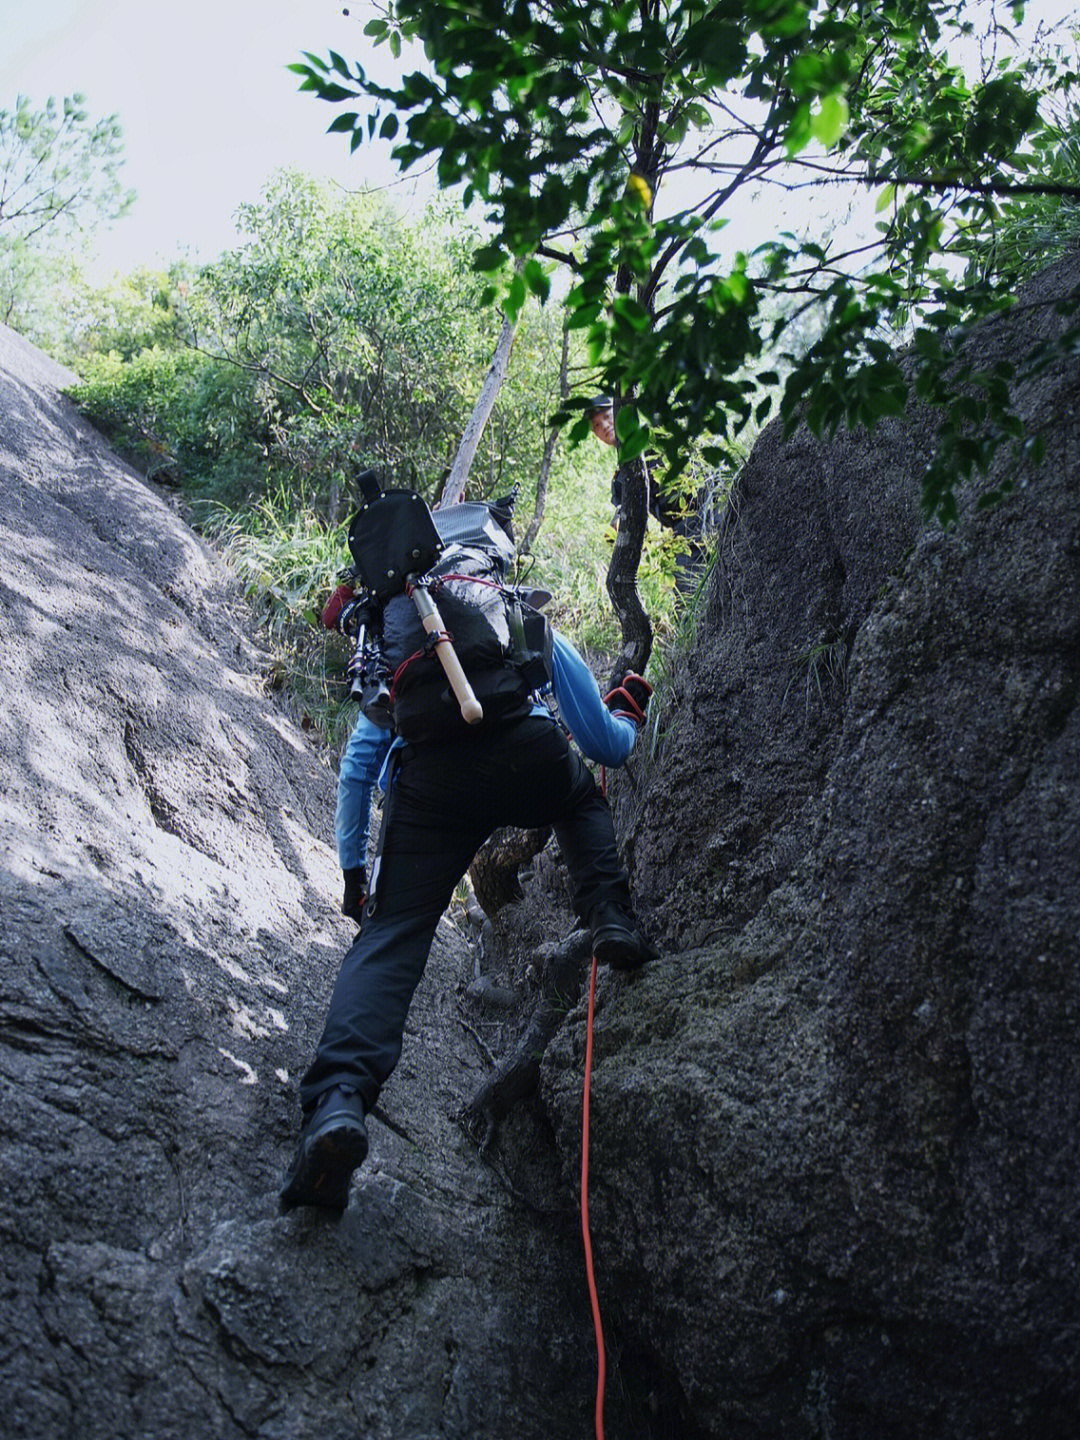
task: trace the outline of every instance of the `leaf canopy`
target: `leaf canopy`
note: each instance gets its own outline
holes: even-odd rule
[[[941,341],[917,345],[917,392],[942,407],[942,451],[924,487],[924,505],[947,521],[955,515],[955,476],[985,460],[1015,429],[1006,383],[971,413],[952,404],[966,379],[950,370],[959,328],[1012,302],[1012,286],[967,263],[978,237],[992,231],[1001,201],[1031,181],[1049,130],[1046,100],[1078,79],[1069,45],[1053,60],[1013,45],[1006,22],[1022,20],[1022,5],[997,5],[981,12],[996,60],[982,68],[950,58],[972,50],[972,7],[958,0],[446,0],[395,0],[366,32],[409,57],[422,45],[423,60],[392,84],[380,84],[336,55],[297,66],[305,89],[352,108],[332,125],[358,138],[382,124],[403,170],[433,158],[442,185],[463,185],[465,201],[481,203],[493,234],[477,251],[476,265],[493,279],[489,295],[513,312],[527,289],[541,295],[539,270],[513,271],[509,258],[557,263],[570,270],[569,325],[584,330],[594,370],[587,383],[634,407],[635,425],[619,432],[623,460],[658,445],[673,477],[685,463],[691,437],[730,440],[778,407],[789,428],[803,418],[820,434],[902,413],[911,383],[880,347],[912,333]],[[877,226],[868,240],[845,248],[826,221],[817,235],[767,234],[749,255],[727,251],[718,225],[775,193],[829,189],[834,213],[863,190],[876,198]],[[813,314],[818,337],[801,346],[800,321]]]

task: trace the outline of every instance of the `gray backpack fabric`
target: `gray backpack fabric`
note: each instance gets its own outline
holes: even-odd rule
[[[513,496],[503,501],[463,503],[430,513],[442,551],[425,573],[425,582],[468,679],[485,713],[481,728],[529,711],[533,691],[551,679],[551,632],[546,618],[506,582],[516,555],[511,522]],[[382,606],[381,651],[389,686],[389,706],[383,710],[394,730],[404,739],[414,742],[474,733],[477,727],[466,724],[414,604],[407,594],[394,594]]]

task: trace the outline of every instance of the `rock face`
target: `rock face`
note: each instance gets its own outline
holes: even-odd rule
[[[594,1091],[594,1222],[609,1311],[639,1352],[672,1377],[696,1432],[710,1437],[1073,1436],[1080,1404],[1080,711],[1080,375],[1071,354],[1021,385],[1020,410],[1047,441],[1044,463],[1016,473],[1021,489],[1004,507],[978,514],[970,495],[952,532],[921,525],[914,501],[931,425],[922,414],[828,446],[768,430],[756,447],[725,518],[706,617],[661,724],[659,754],[619,787],[622,830],[631,836],[635,887],[669,955],[638,982],[613,993],[602,1017]],[[979,357],[1017,359],[1061,322],[1051,303],[1080,284],[1080,259],[1040,275],[1011,316],[979,333]],[[578,1044],[570,1030],[547,1062],[548,1095],[569,1154]]]
[[[3,1435],[155,1440],[219,1437],[531,1437],[584,1429],[592,1402],[591,1321],[581,1291],[573,1229],[558,1216],[541,1228],[474,1154],[448,1117],[483,1077],[483,1049],[457,1021],[454,988],[465,945],[446,922],[414,1011],[405,1059],[371,1128],[372,1154],[345,1218],[277,1214],[276,1189],[296,1135],[295,1081],[310,1057],[350,926],[337,912],[340,878],[332,846],[334,776],[297,725],[263,693],[240,602],[221,571],[175,514],[117,460],[58,394],[71,377],[0,327],[0,661],[3,677],[0,825],[0,1008]]]
[[[601,976],[592,1105],[591,1226],[609,1351],[608,1440],[1073,1439],[1080,1400],[1080,1065],[1075,1048],[1080,997],[1080,376],[1071,356],[1023,382],[1020,408],[1048,445],[1010,503],[943,532],[918,517],[918,475],[932,432],[922,414],[828,445],[766,431],[725,514],[707,610],[656,733],[614,793],[642,913],[665,952],[639,979]],[[512,1116],[483,1164],[450,1121],[513,1028],[460,1010],[473,961],[452,922],[444,922],[349,1210],[342,1219],[276,1213],[276,1186],[294,1136],[294,1082],[310,1053],[349,927],[336,913],[338,877],[330,847],[333,773],[263,691],[229,584],[195,539],[57,398],[64,376],[12,335],[0,331],[0,654],[4,668],[1,1019],[4,1433],[12,1436],[430,1440],[566,1440],[591,1433],[595,1354],[576,1223],[583,1028],[578,1004],[543,1061],[541,1101]],[[1033,337],[1063,325],[1051,302],[1080,283],[1080,258],[1038,277],[1014,314],[977,337],[986,358],[1022,355]],[[536,939],[539,881],[522,902]]]

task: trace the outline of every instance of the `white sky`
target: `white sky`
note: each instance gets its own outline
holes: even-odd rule
[[[372,12],[369,0],[191,0],[168,7],[149,0],[0,0],[0,109],[9,106],[21,92],[40,105],[49,96],[84,92],[91,117],[118,113],[125,137],[125,183],[138,192],[132,214],[93,238],[95,276],[172,259],[181,253],[208,260],[234,241],[233,214],[240,203],[254,200],[271,174],[283,165],[334,179],[348,187],[388,186],[400,208],[412,208],[433,192],[431,177],[398,181],[386,145],[364,145],[350,158],[347,140],[324,132],[340,109],[298,92],[298,78],[284,68],[306,49],[323,56],[331,48],[382,76],[393,63],[386,47],[374,51],[361,31]],[[767,194],[736,214],[726,243],[750,246],[796,220],[791,201]],[[1077,0],[1030,0],[1026,27],[1076,10]]]
[[[0,108],[9,108],[21,93],[40,105],[48,97],[84,92],[91,118],[118,113],[125,139],[124,183],[138,192],[132,212],[108,231],[100,230],[92,242],[98,274],[171,259],[182,253],[209,260],[234,239],[233,214],[240,203],[255,199],[271,174],[283,165],[334,179],[351,188],[388,184],[397,177],[386,147],[363,144],[350,159],[347,137],[325,135],[326,127],[340,110],[298,91],[299,78],[284,68],[307,50],[322,56],[331,48],[376,74],[391,61],[385,48],[374,53],[361,28],[369,13],[363,0],[219,0],[187,0],[167,6],[148,0],[0,0]],[[402,208],[430,191],[430,182],[398,183],[392,192]]]

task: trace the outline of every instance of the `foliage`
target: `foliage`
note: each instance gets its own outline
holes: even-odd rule
[[[332,526],[318,518],[310,497],[280,487],[252,506],[237,510],[221,505],[210,508],[203,528],[220,546],[238,574],[256,618],[269,640],[276,660],[267,680],[276,687],[285,686],[311,719],[333,738],[343,739],[356,717],[345,703],[348,647],[343,637],[324,631],[317,619],[348,555],[345,524]]]
[[[7,238],[0,234],[0,321],[23,334],[60,360],[65,346],[63,338],[66,322],[61,312],[63,296],[72,282],[74,266],[65,255],[52,254],[19,237]]]
[[[336,200],[318,183],[287,174],[273,184],[258,205],[241,207],[240,218],[248,243],[204,270],[189,309],[194,342],[249,376],[281,458],[327,500],[349,472],[366,464],[379,465],[394,479],[431,489],[451,458],[455,435],[468,402],[467,387],[486,350],[484,327],[476,321],[475,284],[458,251],[459,241],[435,221],[414,229],[399,223],[385,206],[365,195]]]
[[[280,175],[257,203],[241,208],[245,244],[200,271],[175,268],[167,274],[143,273],[76,300],[64,358],[85,372],[79,400],[141,462],[149,455],[173,457],[173,476],[192,493],[239,505],[287,482],[331,522],[351,505],[350,480],[356,470],[375,464],[389,483],[408,483],[432,498],[453,455],[488,363],[499,318],[478,305],[480,283],[470,266],[473,237],[437,209],[410,226],[374,196],[338,196],[322,184],[296,175]],[[519,324],[515,373],[496,406],[472,480],[475,493],[501,492],[521,483],[523,512],[531,501],[546,420],[558,396],[558,318],[529,305]]]
[[[181,475],[194,495],[230,494],[253,486],[267,471],[263,418],[245,379],[209,357],[188,349],[168,349],[155,345],[124,360],[116,351],[90,357],[84,365],[84,379],[72,392],[73,399],[128,457],[151,477],[161,474],[176,481]]]
[[[1080,243],[1080,112],[1076,90],[1062,80],[1055,87],[1045,107],[1047,122],[1042,132],[1034,137],[1028,176],[1032,189],[1005,196],[987,216],[985,225],[968,234],[960,233],[957,250],[968,257],[970,274],[979,279],[991,278],[1016,287],[1030,274],[1033,255],[1047,265]],[[1065,70],[1069,45],[1075,45],[1075,33],[1066,38],[1049,35],[1037,49],[1037,56],[1049,73]]]
[[[801,0],[559,0],[394,0],[366,29],[400,53],[404,42],[421,41],[426,61],[394,85],[381,85],[336,53],[295,65],[305,89],[346,108],[331,125],[357,146],[368,133],[390,138],[403,168],[434,156],[443,184],[459,183],[484,205],[494,233],[475,259],[505,303],[547,288],[538,260],[557,257],[572,270],[571,324],[582,329],[603,386],[619,396],[618,434],[624,462],[658,443],[673,474],[685,461],[688,437],[709,429],[718,437],[710,458],[720,462],[725,441],[772,414],[778,373],[771,355],[802,303],[825,306],[823,333],[805,354],[792,354],[779,408],[790,428],[803,418],[820,435],[902,413],[910,390],[943,408],[942,451],[925,480],[924,506],[947,522],[955,517],[957,478],[983,466],[1001,439],[1017,438],[1007,374],[953,373],[958,328],[1011,302],[1011,291],[984,275],[960,275],[952,258],[994,219],[998,198],[1025,183],[1046,128],[1043,98],[1076,82],[1071,57],[1056,65],[1012,51],[996,9],[987,24],[998,58],[972,80],[947,52],[972,38],[970,7],[958,0],[859,0],[816,4]],[[723,257],[716,227],[761,186],[826,184],[876,192],[879,218],[872,239],[848,253],[818,237],[770,236],[752,252]],[[883,330],[913,332],[919,371],[912,380],[897,363]],[[778,320],[765,320],[770,295],[789,301]],[[510,277],[508,257],[530,257],[523,276]],[[675,209],[664,205],[675,178],[683,185]],[[1021,4],[996,8],[1020,21]]]
[[[71,241],[74,232],[87,232],[122,215],[133,201],[134,193],[123,189],[118,176],[123,163],[122,133],[116,115],[91,122],[80,94],[58,101],[51,98],[37,111],[27,97],[19,96],[13,109],[0,109],[0,320],[29,335],[54,353],[61,348],[65,321],[59,312],[59,298],[75,280]]]
[[[133,202],[133,192],[123,190],[119,177],[123,151],[121,126],[116,115],[90,121],[83,96],[76,93],[60,102],[50,97],[39,111],[26,96],[19,96],[13,109],[0,111],[0,233],[25,241],[47,229],[67,230],[118,217]]]
[[[176,262],[165,271],[140,268],[127,275],[118,275],[104,285],[91,285],[74,258],[19,245],[5,251],[0,247],[0,303],[8,303],[8,314],[0,317],[63,363],[79,372],[96,357],[111,354],[125,361],[148,349],[176,350],[184,344],[183,306],[195,272],[190,263]]]

